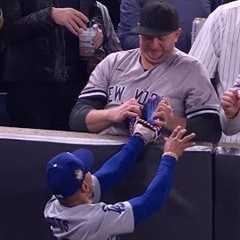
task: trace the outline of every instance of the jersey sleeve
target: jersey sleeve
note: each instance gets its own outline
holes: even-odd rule
[[[219,114],[219,109],[220,107],[218,98],[214,88],[208,78],[206,70],[200,63],[196,61],[192,65],[192,67],[188,75],[183,83],[187,89],[185,99],[185,114],[187,118],[189,118],[208,113]]]
[[[102,218],[101,230],[102,232],[106,232],[108,236],[114,236],[127,233],[130,233],[134,231],[134,217],[132,207],[129,202],[125,201],[127,202],[120,202],[112,205],[108,204],[109,205],[105,204],[102,206],[103,217]]]
[[[209,74],[209,78],[214,78],[215,76],[216,71],[221,51],[221,43],[223,39],[223,38],[224,21],[222,11],[220,6],[219,8],[210,15],[207,19],[199,33],[189,53],[192,57],[193,56],[199,60],[206,68]]]
[[[113,66],[115,58],[115,53],[111,54],[98,64],[95,69],[90,76],[88,83],[85,87],[80,94],[78,98],[79,100],[84,99],[101,99],[104,101],[106,101],[108,94],[108,88],[110,83],[111,77],[111,73],[113,69]]]

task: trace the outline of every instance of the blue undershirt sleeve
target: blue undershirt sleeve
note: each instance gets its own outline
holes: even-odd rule
[[[143,152],[144,148],[144,143],[142,139],[138,136],[133,136],[131,137],[130,137],[127,144],[123,146],[121,150],[112,157],[106,162],[104,164],[99,170],[94,173],[94,177],[95,175],[99,181],[101,188],[101,193],[103,193],[107,191],[112,187],[119,183],[128,173],[131,168],[135,166],[136,161],[138,157]]]
[[[149,217],[155,212],[159,210],[164,203],[168,196],[170,191],[175,170],[176,160],[173,156],[165,155],[161,159],[156,175],[147,188],[144,194],[130,200],[129,201],[133,209],[135,225],[143,221]]]

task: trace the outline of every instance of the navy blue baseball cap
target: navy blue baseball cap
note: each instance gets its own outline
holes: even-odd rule
[[[137,26],[133,31],[137,33],[142,35],[146,35],[155,37],[168,35],[169,34],[175,31],[179,28],[179,19],[178,14],[175,8],[170,4],[160,0],[154,0],[156,1],[152,1],[146,2],[141,10],[139,22]]]
[[[48,186],[51,192],[58,198],[64,198],[68,197],[72,195],[79,190],[83,181],[84,177],[87,172],[90,172],[95,160],[93,153],[87,149],[80,149],[73,152],[64,152],[57,155],[50,160],[47,165],[47,178]]]

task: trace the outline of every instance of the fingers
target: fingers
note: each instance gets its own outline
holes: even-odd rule
[[[182,126],[177,126],[173,131],[170,136],[169,138],[175,138],[179,132],[180,131],[182,130]]]
[[[157,112],[166,111],[171,111],[172,109],[170,105],[164,102],[164,100],[162,100],[159,104],[156,110],[156,114]]]
[[[103,33],[101,29],[97,28],[96,33],[95,39],[94,42],[94,46],[96,50],[98,48],[102,45],[103,41]]]
[[[158,119],[154,121],[154,123],[157,127],[161,128],[166,127],[167,123],[163,120],[163,121],[159,119]]]
[[[177,139],[181,140],[183,136],[184,136],[187,131],[186,129],[182,128],[183,129],[179,130],[176,136]]]
[[[139,116],[141,116],[142,112],[141,111],[141,107],[137,105],[129,105],[126,109],[126,111],[135,113]]]
[[[233,95],[228,94],[230,95],[224,95],[222,98],[222,103],[226,105],[235,105],[238,101],[238,99],[235,95],[231,94]]]
[[[65,26],[66,26],[67,29],[75,35],[77,36],[78,34],[71,24],[72,23],[67,22]]]
[[[82,22],[86,25],[89,21],[88,17],[86,15],[79,11],[75,9],[71,9],[73,10],[73,14],[79,18],[79,20],[80,18]]]
[[[73,34],[77,36],[78,36],[78,34],[80,31],[80,29],[78,25],[71,19],[70,18],[69,23],[71,26],[71,30],[69,29],[71,32],[74,31]]]
[[[191,141],[192,140],[196,137],[196,134],[195,133],[191,133],[191,134],[185,136],[182,140],[182,141],[186,143],[187,142]]]
[[[183,149],[181,150],[186,150],[184,149],[194,146],[195,143],[193,142],[189,142],[182,144],[181,148]]]
[[[132,118],[130,117],[135,118],[139,117],[139,115],[133,112],[127,111],[125,114],[124,119],[128,118],[128,117]]]

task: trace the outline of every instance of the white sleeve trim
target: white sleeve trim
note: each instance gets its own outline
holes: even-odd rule
[[[219,115],[219,111],[215,109],[203,109],[198,111],[197,111],[187,114],[187,119],[189,119],[196,116],[208,113],[215,114]]]
[[[86,93],[88,92],[80,94],[78,98],[81,99],[82,98],[86,98],[94,96],[101,96],[105,98],[107,98],[107,94],[102,91],[99,91],[95,90],[97,91]]]

